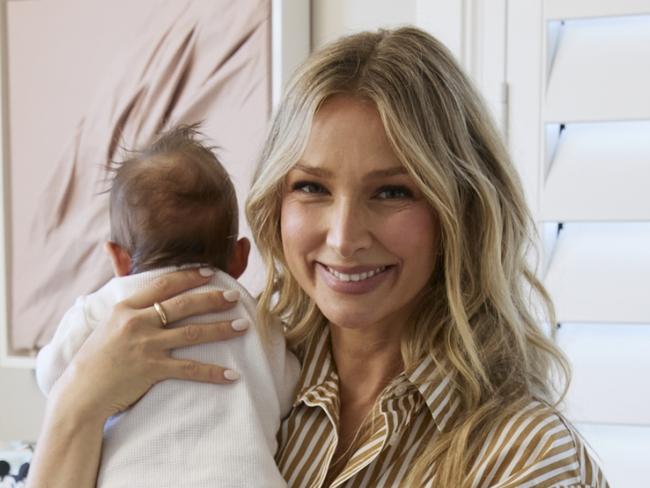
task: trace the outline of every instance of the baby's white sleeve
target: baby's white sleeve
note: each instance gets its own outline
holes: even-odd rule
[[[36,358],[36,377],[38,386],[46,397],[55,383],[61,375],[92,331],[92,327],[87,319],[85,311],[85,297],[79,297],[74,304],[64,315],[51,341],[41,349]]]
[[[293,353],[288,349],[283,331],[282,325],[279,321],[266,331],[265,344],[266,354],[268,359],[280,408],[282,418],[286,417],[290,412],[294,402],[296,393],[296,388],[299,380],[301,367],[299,361]]]
[[[282,418],[285,418],[290,412],[296,396],[296,389],[300,376],[301,366],[299,361],[294,354],[287,350],[285,364],[283,381],[284,387],[281,404]]]

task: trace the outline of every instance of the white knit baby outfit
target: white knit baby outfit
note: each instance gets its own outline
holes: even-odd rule
[[[273,461],[277,446],[276,436],[281,420],[290,410],[299,373],[299,362],[287,349],[281,329],[271,331],[267,341],[263,341],[254,326],[242,336],[231,340],[187,347],[173,351],[172,357],[217,364],[237,371],[242,377],[231,385],[215,385],[189,381],[167,380],[155,385],[130,409],[109,419],[105,426],[100,469],[97,484],[98,488],[225,487],[282,487],[287,486]],[[77,299],[73,307],[66,313],[51,342],[40,351],[37,360],[37,378],[40,388],[46,395],[92,331],[111,312],[112,306],[138,291],[157,277],[178,268],[164,268],[113,279],[95,293]],[[209,283],[186,293],[234,289],[240,292],[241,297],[237,306],[224,312],[192,318],[193,324],[246,318],[255,323],[255,301],[237,281],[225,273],[218,271]],[[175,328],[188,321],[167,325]]]

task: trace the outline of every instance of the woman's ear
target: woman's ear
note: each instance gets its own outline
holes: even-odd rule
[[[116,243],[111,241],[107,241],[104,246],[104,250],[109,257],[112,265],[115,276],[125,276],[129,274],[131,270],[132,262],[130,254],[126,250]]]
[[[227,271],[228,274],[236,279],[240,277],[246,269],[251,246],[249,239],[243,237],[236,241],[228,266]]]

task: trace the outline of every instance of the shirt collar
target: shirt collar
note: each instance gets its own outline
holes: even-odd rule
[[[337,428],[340,406],[339,380],[331,353],[331,347],[329,327],[325,326],[310,341],[300,355],[302,366],[297,391],[297,396],[293,406],[295,407],[301,403],[311,406],[321,406]]]
[[[454,386],[452,373],[445,372],[431,357],[427,356],[397,377],[387,388],[383,395],[391,395],[397,397],[408,395],[417,390],[424,400],[438,429],[442,432],[449,430],[459,415],[460,409],[460,397]],[[338,417],[339,395],[339,382],[332,356],[329,326],[325,326],[306,347],[302,359],[303,366],[298,384],[298,392],[294,407],[302,402],[310,406],[319,401],[328,403],[335,410],[331,413]]]
[[[422,396],[428,407],[434,421],[441,432],[448,431],[454,424],[460,412],[460,396],[455,388],[452,373],[444,371],[429,355],[403,373],[409,382],[415,386]]]

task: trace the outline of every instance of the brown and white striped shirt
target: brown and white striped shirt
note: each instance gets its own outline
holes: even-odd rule
[[[405,487],[405,479],[414,460],[421,450],[452,425],[458,412],[459,398],[447,377],[442,376],[430,359],[422,362],[415,370],[402,373],[382,393],[374,406],[372,427],[357,444],[357,448],[330,487]],[[602,472],[587,452],[581,439],[551,408],[532,400],[529,405],[507,421],[494,427],[488,436],[471,472],[475,473],[472,488],[496,487],[501,488],[548,487],[608,488]],[[338,377],[331,355],[329,333],[327,328],[315,341],[306,348],[297,398],[290,415],[284,420],[279,436],[279,450],[275,459],[290,487],[323,487],[338,441],[339,390]],[[432,467],[424,486],[435,486],[435,467]]]

